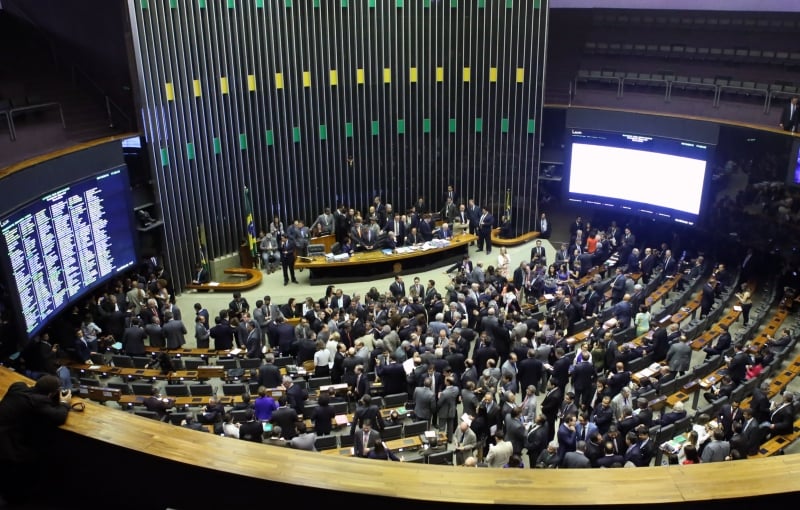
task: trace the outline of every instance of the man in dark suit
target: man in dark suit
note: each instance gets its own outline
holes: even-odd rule
[[[264,360],[266,361],[258,368],[258,380],[259,386],[262,386],[266,388],[276,388],[282,384],[282,376],[279,368],[274,363],[275,358],[273,353],[266,353]]]
[[[233,348],[234,338],[234,333],[228,322],[223,320],[219,315],[215,319],[215,326],[209,330],[210,337],[214,339],[214,349],[219,350],[229,350]]]
[[[535,266],[537,264],[546,265],[546,252],[541,240],[536,240],[535,245],[531,250],[530,257],[531,266]]]
[[[758,387],[754,388],[750,402],[750,408],[754,417],[759,424],[770,420],[770,411],[771,403],[768,395],[769,387],[769,383],[765,381]]]
[[[475,203],[474,199],[470,198],[468,201],[467,208],[466,208],[469,220],[469,234],[476,234],[478,230],[479,223],[481,215],[481,207]]]
[[[569,381],[569,371],[572,364],[570,358],[566,357],[563,348],[559,347],[555,351],[556,360],[553,364],[552,372],[550,380],[556,384],[560,388],[563,393],[567,384]]]
[[[241,293],[237,291],[233,295],[233,299],[229,304],[228,309],[232,312],[232,316],[246,312],[250,310],[249,304],[246,299],[242,297]]]
[[[361,427],[360,430],[353,429],[350,434],[354,436],[354,457],[366,457],[377,442],[381,441],[381,437],[379,431],[374,429],[372,425],[373,423],[372,419],[368,418],[364,418],[360,423]]]
[[[670,346],[669,341],[668,332],[666,327],[659,327],[654,330],[651,340],[645,349],[646,354],[652,352],[654,362],[660,362],[666,359],[666,356]]]
[[[700,317],[703,318],[707,316],[713,306],[715,298],[715,287],[716,281],[713,276],[702,286],[701,307]]]
[[[744,451],[740,453],[747,455],[755,455],[758,451],[763,435],[763,430],[759,427],[759,423],[750,407],[743,410],[743,418],[744,422],[741,433],[744,445]]]
[[[536,357],[536,350],[530,347],[527,352],[526,358],[519,362],[517,366],[518,367],[517,378],[521,388],[527,388],[532,385],[539,390],[542,386],[542,378],[544,367],[543,362]]]
[[[418,229],[417,229],[421,238],[422,242],[427,242],[433,240],[433,228],[431,216],[430,214],[425,214],[419,224]]]
[[[295,245],[292,240],[285,237],[281,239],[279,247],[280,253],[280,257],[284,279],[284,286],[288,285],[291,276],[291,281],[295,283],[299,283],[296,279],[294,270],[295,258]]]
[[[287,375],[283,377],[282,383],[286,391],[288,405],[296,411],[298,415],[302,415],[304,410],[305,403],[308,398],[308,391],[301,386],[293,383],[291,376]]]
[[[618,394],[624,386],[626,386],[630,383],[631,377],[630,371],[626,370],[623,362],[616,362],[613,372],[610,372],[608,378],[608,385],[609,393],[612,398]]]
[[[451,197],[447,197],[444,205],[440,213],[442,221],[449,223],[452,223],[456,216],[457,211],[457,207],[455,203]]]
[[[185,337],[187,331],[182,321],[174,319],[171,312],[166,312],[164,315],[165,323],[162,328],[163,333],[165,340],[167,349],[179,349],[185,342]]]
[[[563,401],[563,390],[558,387],[551,379],[548,383],[548,387],[541,404],[541,410],[547,421],[548,433],[548,441],[552,441],[556,433],[556,428],[555,424]]]
[[[737,385],[745,381],[746,376],[747,366],[750,362],[750,358],[748,354],[744,352],[744,346],[741,342],[737,342],[734,346],[735,352],[732,358],[728,362],[728,374]]]
[[[578,362],[574,367],[572,373],[572,383],[575,394],[576,403],[580,408],[584,409],[588,408],[595,386],[596,373],[593,362],[589,361],[590,355],[589,351],[583,351],[578,354],[580,358]]]
[[[405,295],[405,288],[402,276],[396,275],[393,283],[389,285],[389,290],[393,297],[398,300]]]
[[[680,402],[676,402],[671,411],[663,414],[660,418],[658,423],[663,427],[672,424],[681,419],[687,417],[687,411],[685,410],[683,402],[678,401]]]
[[[131,356],[146,356],[145,343],[145,339],[147,335],[141,326],[140,319],[136,317],[131,319],[130,326],[126,328],[122,336],[122,342],[125,353]]]
[[[783,394],[782,401],[770,415],[770,423],[767,430],[770,437],[773,437],[785,434],[789,434],[793,432],[794,412],[794,394],[788,391]]]
[[[546,213],[542,212],[540,216],[538,224],[539,232],[539,237],[542,239],[549,239],[551,235],[552,231],[552,225],[548,218],[547,219]]]
[[[621,301],[624,296],[625,292],[626,278],[621,268],[618,267],[615,272],[615,276],[611,284],[611,304],[614,305]]]
[[[210,280],[209,272],[205,269],[203,265],[199,263],[195,265],[195,268],[192,274],[193,275],[192,282],[194,284],[204,284],[209,282]]]
[[[725,440],[729,442],[733,435],[734,425],[735,423],[744,424],[744,418],[739,399],[733,399],[729,403],[722,406],[718,414],[718,422],[725,433]]]
[[[486,254],[490,254],[492,249],[491,232],[494,225],[494,217],[489,211],[486,206],[481,208],[481,214],[478,221],[477,236],[478,234],[478,252],[484,251],[484,246]]]
[[[786,131],[794,132],[798,130],[798,125],[800,125],[800,106],[798,103],[798,97],[794,96],[786,106],[782,110],[779,124],[780,128]]]
[[[719,326],[722,332],[717,338],[716,341],[703,348],[703,351],[706,352],[706,359],[708,359],[715,355],[720,355],[725,353],[731,346],[732,342],[732,338],[729,332],[729,326],[723,323]]]
[[[396,241],[398,245],[402,245],[406,237],[406,227],[405,223],[401,219],[401,215],[396,213],[393,218],[387,221],[383,231],[387,233],[394,232]]]

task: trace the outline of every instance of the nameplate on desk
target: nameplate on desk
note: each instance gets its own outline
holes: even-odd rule
[[[672,318],[672,314],[668,314],[659,321],[660,324],[663,324],[670,320]]]

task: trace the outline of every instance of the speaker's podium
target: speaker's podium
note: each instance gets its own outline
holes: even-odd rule
[[[255,261],[249,245],[246,240],[239,245],[240,267],[245,268],[255,268],[256,261]]]

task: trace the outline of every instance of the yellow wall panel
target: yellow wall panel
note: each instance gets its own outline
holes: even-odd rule
[[[275,83],[276,89],[283,89],[284,85],[284,81],[282,73],[278,72],[279,73],[275,73]]]
[[[496,67],[491,67],[489,71],[489,81],[492,82],[496,82],[497,78],[498,72]]]
[[[172,101],[175,99],[174,88],[173,84],[171,82],[167,82],[166,84],[165,82],[165,92],[166,98],[168,101]]]
[[[201,84],[200,80],[194,78],[193,83],[193,92],[195,97],[201,97],[202,95],[202,91]]]
[[[384,83],[391,83],[391,69],[389,68],[384,68],[383,71],[383,79]]]
[[[255,75],[248,75],[247,79],[248,85],[248,90],[252,92],[252,91],[256,91],[256,79]]]
[[[416,83],[418,79],[418,71],[416,67],[411,67],[409,70],[409,81],[412,83]]]
[[[469,82],[471,77],[471,71],[469,67],[464,67],[463,70],[463,81],[465,82]]]
[[[524,68],[517,68],[516,71],[516,82],[519,83],[523,83],[524,81],[524,77],[525,73]]]
[[[360,68],[356,70],[356,80],[357,84],[364,84],[365,82],[365,73],[363,68]]]
[[[330,70],[330,75],[329,73],[330,79],[330,86],[334,86],[338,85],[338,74],[337,70]]]
[[[220,80],[220,89],[222,94],[228,94],[229,92],[229,86],[227,77],[221,77]]]
[[[312,86],[311,85],[311,73],[308,71],[304,71],[303,74],[303,86],[307,88]]]
[[[436,81],[439,82],[443,82],[444,80],[444,67],[437,67],[436,70]]]

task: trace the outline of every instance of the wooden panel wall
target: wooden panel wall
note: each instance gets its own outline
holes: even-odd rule
[[[198,258],[197,226],[205,226],[210,258],[235,251],[245,236],[245,186],[252,191],[256,230],[273,218],[313,220],[324,207],[342,203],[365,211],[376,194],[402,211],[423,195],[433,211],[441,207],[446,186],[452,182],[461,197],[489,205],[498,219],[506,206],[506,191],[512,189],[512,204],[520,230],[533,230],[537,194],[538,154],[547,18],[547,0],[128,0],[140,84],[142,121],[149,146],[165,225],[167,265],[180,289]]]

